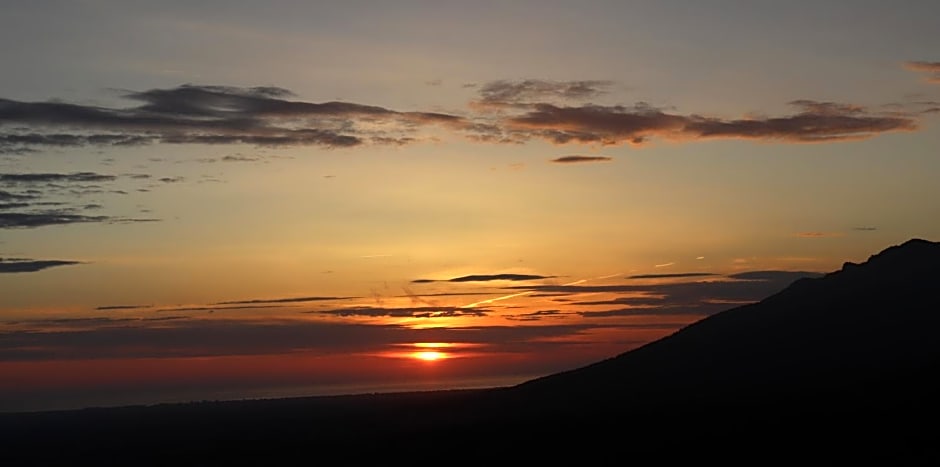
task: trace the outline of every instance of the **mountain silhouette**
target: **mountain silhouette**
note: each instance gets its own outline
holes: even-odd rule
[[[876,254],[861,264],[846,263],[840,270],[817,278],[799,279],[784,290],[757,303],[726,310],[688,326],[667,337],[595,364],[500,389],[181,404],[27,414],[0,414],[0,436],[9,448],[3,454],[17,465],[95,464],[130,465],[308,464],[311,459],[346,464],[381,463],[504,462],[514,458],[527,463],[625,464],[638,461],[718,461],[754,465],[789,463],[940,464],[938,439],[940,346],[940,243],[914,239]]]
[[[527,382],[514,389],[529,398],[561,399],[610,403],[648,406],[651,402],[674,403],[678,400],[702,400],[711,397],[764,397],[771,393],[794,393],[863,384],[895,375],[926,371],[940,363],[940,243],[914,239],[876,254],[863,264],[845,263],[842,269],[819,278],[801,278],[784,290],[755,304],[734,308],[703,319],[667,337],[593,365]]]
[[[727,310],[685,327],[674,334],[612,358],[582,368],[529,381],[506,391],[510,416],[510,432],[525,428],[545,439],[561,427],[576,427],[575,448],[593,460],[610,461],[616,445],[643,458],[678,452],[693,453],[696,460],[707,458],[746,463],[806,462],[912,464],[940,465],[937,422],[940,411],[940,293],[940,243],[914,239],[876,254],[861,264],[845,263],[841,269],[819,278],[800,278],[784,290],[757,303]]]

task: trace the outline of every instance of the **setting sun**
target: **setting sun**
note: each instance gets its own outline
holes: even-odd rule
[[[443,359],[448,356],[444,352],[436,351],[419,351],[413,353],[412,356],[417,359],[425,361],[435,361]]]

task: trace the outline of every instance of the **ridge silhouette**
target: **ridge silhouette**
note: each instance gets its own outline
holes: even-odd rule
[[[940,243],[914,239],[871,256],[864,264],[845,263],[842,269],[819,278],[801,278],[782,291],[755,304],[734,308],[698,321],[666,337],[620,355],[588,366],[524,383],[514,389],[532,397],[612,402],[629,406],[631,397],[644,406],[656,401],[675,403],[677,399],[698,399],[736,394],[753,397],[755,391],[797,391],[866,382],[896,372],[918,371],[937,364],[940,353]]]

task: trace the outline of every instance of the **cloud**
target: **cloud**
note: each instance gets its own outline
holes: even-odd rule
[[[156,310],[157,312],[178,311],[207,311],[211,313],[216,311],[257,309],[278,308],[285,308],[289,305],[260,305],[230,306],[207,306],[189,307],[165,308]]]
[[[481,308],[445,307],[433,306],[426,306],[422,307],[391,308],[375,307],[354,307],[329,310],[305,311],[302,313],[311,313],[321,315],[329,315],[345,317],[400,317],[423,318],[453,317],[470,316],[485,316],[489,310]]]
[[[612,299],[575,302],[574,305],[589,306],[613,305],[621,308],[595,311],[577,311],[580,316],[591,318],[643,315],[664,315],[689,314],[706,316],[720,312],[733,307],[759,301],[785,288],[798,279],[820,277],[820,273],[801,271],[750,271],[726,276],[724,280],[660,284],[645,286],[611,286],[602,291],[626,293],[631,295]]]
[[[100,174],[92,172],[76,172],[72,173],[28,173],[6,174],[0,174],[0,183],[15,184],[32,184],[46,182],[102,182],[115,180],[117,177],[113,175]]]
[[[461,123],[462,117],[432,112],[400,112],[380,107],[342,102],[312,103],[288,99],[294,95],[283,88],[184,85],[170,89],[155,89],[139,92],[127,92],[123,97],[139,104],[131,107],[115,108],[55,102],[24,102],[0,98],[0,125],[5,131],[0,134],[0,153],[22,153],[41,147],[137,145],[160,143],[179,144],[248,144],[260,146],[298,146],[349,147],[363,144],[366,137],[392,138],[401,142],[419,126],[433,124],[452,125]]]
[[[68,134],[16,133],[14,134],[0,134],[0,154],[25,154],[34,151],[33,147],[37,146],[54,147],[109,146],[138,146],[152,143],[155,138],[144,135],[96,134]],[[3,122],[4,99],[0,99],[0,126]]]
[[[27,200],[36,198],[37,196],[36,194],[28,193],[14,193],[2,190],[0,190],[0,201],[19,200]]]
[[[562,156],[551,160],[550,162],[557,163],[566,164],[577,163],[600,162],[605,162],[613,160],[611,157],[605,156],[596,156],[574,155],[570,155],[566,156]]]
[[[714,276],[718,275],[714,273],[691,272],[689,273],[675,273],[653,274],[649,274],[633,275],[626,277],[629,279],[645,279],[668,278],[686,278],[691,277]]]
[[[909,61],[905,63],[905,68],[911,71],[925,74],[925,80],[929,83],[940,84],[940,62],[918,61]]]
[[[157,219],[144,219],[107,215],[84,215],[80,211],[99,210],[106,208],[101,202],[81,203],[79,199],[87,195],[126,194],[124,190],[112,189],[113,184],[123,177],[128,180],[135,181],[151,177],[143,174],[130,174],[123,176],[90,172],[52,173],[48,171],[35,173],[0,173],[0,211],[14,211],[0,213],[0,229],[9,228],[33,228],[54,225],[61,225],[85,223],[108,223],[151,222]]]
[[[661,315],[693,315],[706,316],[718,313],[735,306],[727,303],[717,302],[701,302],[692,304],[680,305],[646,306],[634,306],[627,308],[597,311],[583,311],[577,312],[578,315],[587,318],[619,317],[626,316],[648,315],[652,314]]]
[[[256,299],[233,301],[227,301],[215,303],[215,305],[250,304],[283,303],[300,303],[320,301],[347,300],[362,297],[344,297],[322,296],[312,296],[308,297],[294,297],[270,299]]]
[[[822,274],[808,271],[779,271],[770,270],[766,271],[750,271],[731,274],[727,277],[735,279],[754,281],[765,281],[775,283],[789,284],[799,279],[807,277],[813,278],[822,276]]]
[[[104,306],[99,306],[94,309],[98,310],[118,310],[141,309],[150,308],[154,305],[108,305]]]
[[[223,162],[250,162],[259,161],[263,159],[259,157],[246,156],[240,155],[227,155],[219,159]]]
[[[665,307],[670,306],[669,302],[664,300],[668,296],[664,294],[659,295],[651,294],[640,294],[620,297],[604,300],[594,300],[573,302],[575,305],[594,306],[607,305],[628,306],[632,309],[646,309],[648,314],[653,310],[661,309]]]
[[[83,264],[79,261],[59,260],[37,260],[21,258],[0,258],[0,273],[18,273],[35,272],[54,267],[70,265]]]
[[[456,283],[465,282],[506,281],[522,281],[546,279],[557,277],[555,276],[527,275],[525,274],[496,274],[494,275],[470,275],[453,278],[445,280],[421,279],[413,280],[412,283],[420,283],[443,282],[443,281]]]
[[[574,314],[575,313],[565,312],[558,310],[541,310],[532,312],[510,315],[504,315],[505,319],[520,321],[538,321],[547,318],[556,318]]]
[[[0,229],[17,228],[32,228],[55,225],[62,225],[86,223],[123,223],[156,222],[160,219],[112,217],[113,216],[91,216],[55,211],[46,211],[44,212],[14,213],[0,213]]]
[[[606,305],[631,305],[630,313],[637,314],[636,307],[669,307],[673,311],[657,308],[650,309],[642,314],[653,314],[663,312],[673,313],[681,307],[699,307],[717,304],[729,309],[728,303],[744,303],[758,301],[780,291],[798,279],[806,277],[820,277],[820,273],[801,271],[751,271],[727,276],[719,280],[649,284],[573,285],[524,285],[504,287],[508,290],[520,290],[547,293],[566,293],[570,294],[595,293],[629,294],[629,295],[608,300],[580,301],[572,304],[589,306]]]
[[[89,324],[100,325],[100,324],[121,323],[132,321],[139,321],[141,318],[127,317],[120,317],[122,318],[99,316],[101,317],[60,318],[55,318],[37,319],[8,322],[5,324],[20,325],[27,325],[40,326],[44,328],[73,329],[77,327],[84,327]]]
[[[801,238],[829,238],[842,237],[842,233],[835,232],[807,231],[809,232],[800,232],[794,235]]]
[[[232,319],[223,313],[187,320],[182,310],[205,311],[248,308],[281,307],[292,302],[268,303],[282,298],[243,300],[245,306],[232,302],[233,306],[176,308],[161,309],[151,317],[104,316],[82,321],[71,318],[0,324],[0,361],[27,361],[58,359],[181,357],[276,354],[301,352],[356,353],[380,352],[391,346],[422,342],[455,342],[486,345],[489,352],[558,350],[559,345],[579,345],[592,339],[591,334],[608,328],[673,329],[686,319],[667,318],[632,324],[615,324],[605,317],[633,315],[662,316],[711,314],[741,303],[756,301],[780,290],[798,277],[819,276],[815,273],[787,271],[752,271],[724,277],[719,281],[707,281],[643,285],[635,283],[607,285],[555,285],[519,284],[506,289],[571,294],[606,292],[617,295],[567,304],[564,309],[524,310],[517,314],[504,312],[497,315],[521,324],[542,320],[538,326],[477,326],[482,320],[466,319],[467,327],[414,329],[410,324],[387,324],[363,323],[357,319],[383,317],[408,318],[496,316],[499,310],[483,308],[472,309],[448,306],[375,307],[359,306],[321,310],[303,309],[300,318],[288,319],[269,316],[255,320]],[[104,306],[100,309],[131,310],[132,304]],[[283,297],[288,300],[327,297]],[[570,324],[557,325],[566,318]]]
[[[562,106],[549,103],[536,103],[518,107],[520,112],[503,118],[498,124],[474,127],[480,139],[491,141],[523,142],[532,139],[544,139],[556,144],[579,143],[609,145],[642,144],[655,137],[681,141],[708,139],[741,139],[792,142],[826,142],[869,138],[885,132],[915,130],[917,125],[914,119],[893,113],[873,113],[859,106],[806,100],[799,100],[790,102],[799,112],[786,116],[730,119],[693,114],[685,115],[669,113],[645,104],[604,106],[600,105]]]
[[[876,231],[878,227],[868,226],[859,226],[857,227],[853,227],[852,230],[857,231]]]
[[[106,222],[112,219],[107,216],[90,216],[64,213],[60,212],[49,211],[47,212],[15,213],[0,213],[0,229],[13,228],[30,228],[53,225],[59,225],[81,223]]]
[[[180,315],[175,315],[171,316],[164,316],[152,317],[140,318],[140,321],[168,321],[175,320],[190,319],[190,316]]]
[[[438,297],[465,296],[495,295],[497,295],[492,292],[447,292],[424,294],[410,293],[411,290],[405,289],[407,295],[400,295],[396,297],[411,298]]]
[[[656,138],[679,141],[710,139],[738,139],[787,142],[827,142],[863,139],[889,132],[917,130],[917,120],[903,112],[875,112],[857,105],[800,99],[789,102],[796,110],[788,115],[738,118],[726,118],[698,113],[678,113],[640,102],[632,105],[566,104],[573,100],[583,100],[602,94],[611,83],[607,81],[555,81],[530,79],[519,81],[492,81],[479,87],[479,99],[471,103],[465,115],[418,111],[399,111],[377,106],[335,101],[318,103],[299,100],[289,91],[274,87],[249,87],[184,85],[173,88],[126,92],[123,97],[134,105],[122,107],[93,106],[55,101],[33,102],[0,99],[0,153],[21,154],[42,148],[96,146],[125,146],[159,144],[245,144],[269,147],[314,146],[325,148],[348,148],[366,144],[399,145],[437,138],[433,131],[422,132],[429,125],[457,132],[473,140],[500,143],[523,143],[536,138],[558,144],[640,145]],[[934,62],[913,62],[908,66],[923,70],[933,69]],[[236,162],[235,156],[227,156],[221,160]]]
[[[535,79],[528,79],[520,81],[511,81],[501,80],[485,83],[479,89],[481,101],[487,104],[504,104],[554,98],[570,100],[581,100],[594,97],[605,92],[612,82],[597,80],[573,81],[555,81]]]
[[[500,280],[511,281],[522,281],[546,279],[557,277],[555,276],[529,275],[523,274],[496,274],[494,275],[470,275],[449,279],[448,282],[467,282],[490,281],[496,281]]]

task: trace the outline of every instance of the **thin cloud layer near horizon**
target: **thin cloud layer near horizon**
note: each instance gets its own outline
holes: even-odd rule
[[[647,343],[706,316],[766,297],[798,279],[838,269],[910,238],[940,239],[940,131],[939,6],[934,2],[639,2],[345,2],[341,4],[206,2],[87,2],[10,2],[0,22],[4,71],[0,79],[0,373],[0,411],[171,401],[504,385],[590,363]]]

